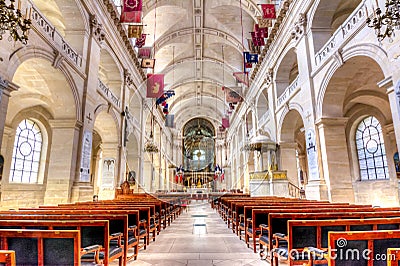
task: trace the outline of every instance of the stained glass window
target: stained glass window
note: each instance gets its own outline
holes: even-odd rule
[[[356,144],[359,164],[360,174],[361,180],[389,179],[386,154],[381,126],[378,120],[374,116],[369,116],[360,122],[357,129],[356,134]]]
[[[41,154],[42,144],[42,134],[39,127],[34,121],[28,119],[24,119],[18,126],[15,137],[13,153],[11,165],[10,178],[10,182],[19,183],[36,183],[38,178],[39,167]]]

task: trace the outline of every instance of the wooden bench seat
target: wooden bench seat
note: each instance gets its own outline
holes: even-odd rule
[[[109,221],[109,228],[108,232],[116,240],[121,237],[121,245],[123,249],[123,259],[114,247],[112,252],[109,252],[108,261],[119,259],[119,265],[124,264],[132,258],[137,258],[138,252],[138,236],[129,236],[128,219],[128,215],[116,213],[108,214],[101,213],[88,215],[83,213],[62,214],[29,214],[24,212],[24,214],[19,214],[15,212],[11,212],[11,214],[7,214],[3,212],[0,212],[0,220],[8,220],[12,221],[17,220],[55,220],[61,222],[72,220],[79,220],[92,221],[105,220]],[[134,254],[128,258],[128,251],[130,248],[134,248]],[[93,254],[83,259],[94,260]],[[106,258],[105,253],[103,253],[102,257]],[[133,237],[136,241],[132,242]],[[124,243],[129,243],[128,245],[124,245]],[[102,241],[99,237],[98,241]],[[108,240],[112,241],[112,237]]]
[[[0,250],[0,265],[9,266],[16,266],[16,264],[15,251],[11,250]]]
[[[81,252],[80,239],[80,230],[43,230],[21,229],[0,229],[0,249],[5,250],[15,250],[16,264],[19,265],[36,265],[40,266],[49,265],[80,265],[80,256]]]

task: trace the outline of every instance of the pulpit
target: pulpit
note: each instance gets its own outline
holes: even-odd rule
[[[121,199],[128,198],[133,195],[134,191],[135,190],[130,188],[130,183],[128,181],[124,181],[120,186],[120,188],[117,188],[115,192],[115,198],[117,199]]]

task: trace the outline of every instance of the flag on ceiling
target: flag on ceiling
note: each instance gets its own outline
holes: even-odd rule
[[[259,24],[255,24],[254,27],[254,31],[256,35],[256,37],[267,38],[268,38],[268,30],[267,28],[263,28],[259,27]]]
[[[246,85],[246,86],[250,86],[249,85],[248,73],[246,72],[234,72],[233,74],[237,81]]]
[[[230,127],[230,124],[229,117],[223,117],[222,120],[222,125],[225,129],[226,128]]]
[[[274,19],[276,18],[276,14],[275,5],[273,4],[261,4],[261,6],[263,13],[263,18],[268,19]]]
[[[122,23],[139,23],[141,22],[142,8],[142,0],[123,0],[123,5],[122,5],[120,21]]]
[[[272,27],[272,21],[270,19],[266,19],[261,16],[256,16],[258,23],[260,28],[265,28]]]
[[[143,68],[149,68],[153,69],[155,64],[155,59],[150,59],[144,58],[146,59],[142,59],[141,66]]]
[[[142,36],[143,26],[144,25],[128,25],[128,38],[140,38]]]
[[[258,63],[258,54],[254,54],[249,52],[244,52],[244,56],[246,64],[247,63]]]
[[[166,114],[165,126],[167,127],[174,128],[174,115],[172,114],[168,114],[167,116]]]
[[[239,93],[234,90],[231,89],[227,87],[224,87],[225,93],[226,102],[229,103],[235,103],[242,102],[243,100],[243,99],[239,94]],[[229,119],[228,122],[229,124]]]
[[[152,54],[152,47],[142,47],[138,49],[138,58],[147,59],[151,58]]]
[[[135,44],[136,47],[141,48],[145,45],[146,39],[146,34],[142,34],[141,37],[136,39]]]
[[[257,35],[259,34],[255,32],[251,32],[252,40],[253,44],[256,46],[264,46],[265,44],[264,38]]]
[[[158,98],[162,96],[163,95],[164,85],[164,74],[148,74],[147,77],[147,98]]]
[[[220,181],[223,182],[224,180],[224,169],[221,170]]]
[[[250,52],[252,53],[256,53],[259,54],[260,52],[260,48],[255,46],[252,40],[253,39],[247,39],[248,43],[248,47]]]

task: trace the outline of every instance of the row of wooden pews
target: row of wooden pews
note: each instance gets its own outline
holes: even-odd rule
[[[15,251],[16,265],[108,265],[113,261],[117,261],[120,266],[125,265],[132,259],[136,260],[141,248],[146,249],[151,242],[156,240],[156,236],[176,219],[181,212],[181,206],[185,199],[174,197],[161,200],[146,194],[131,194],[123,199],[88,202],[81,202],[70,204],[62,204],[55,206],[41,206],[37,208],[21,208],[17,210],[0,211],[0,250]]]
[[[256,252],[258,244],[260,248],[260,255],[271,261],[271,265],[279,265],[279,262],[285,261],[290,265],[357,265],[367,266],[378,265],[398,265],[399,251],[395,248],[400,248],[400,220],[400,208],[380,208],[367,205],[359,205],[344,203],[332,203],[325,201],[318,201],[268,196],[264,197],[250,197],[245,196],[236,196],[222,197],[212,204],[232,231],[238,235],[240,239],[244,238],[245,243]],[[362,255],[362,251],[368,253],[365,258],[344,258],[338,259],[338,255],[349,254],[353,252]],[[380,255],[381,260],[376,259]]]

